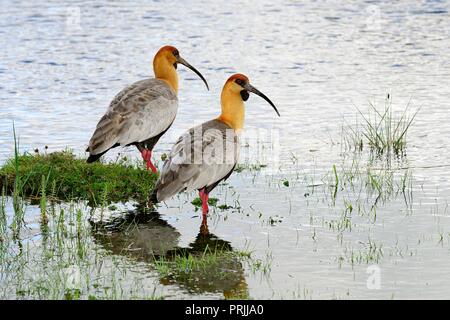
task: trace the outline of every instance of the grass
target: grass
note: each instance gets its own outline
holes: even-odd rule
[[[245,274],[245,270],[249,270],[251,274],[259,274],[262,276],[269,276],[271,269],[273,258],[271,252],[267,253],[265,258],[261,259],[252,257],[252,252],[246,248],[242,250],[234,250],[228,242],[219,239],[211,234],[204,236],[199,234],[194,242],[187,248],[180,248],[167,252],[165,255],[153,257],[153,264],[159,275],[161,283],[166,284],[176,283],[192,292],[198,293],[205,292],[221,292],[226,299],[249,299],[248,289]]]
[[[362,245],[362,248],[355,249],[351,247],[345,249],[345,256],[349,263],[353,266],[356,264],[366,264],[379,263],[384,254],[383,252],[383,248],[382,244],[378,244],[368,238],[368,242],[360,244],[360,248]],[[342,258],[339,259],[342,260]]]
[[[405,204],[405,212],[410,212],[412,200],[413,178],[406,155],[407,134],[413,123],[418,111],[410,113],[410,103],[401,114],[393,112],[392,101],[388,95],[383,111],[379,111],[374,104],[370,105],[369,114],[364,114],[358,110],[359,121],[343,130],[343,143],[345,147],[341,155],[341,163],[332,164],[331,168],[321,179],[324,186],[323,192],[333,213],[321,219],[322,225],[336,232],[338,241],[342,243],[344,237],[351,233],[353,229],[359,229],[363,225],[372,225],[377,221],[379,212],[399,196],[403,196]],[[368,253],[353,251],[348,255],[350,263],[377,261],[382,258],[382,249],[372,244],[368,246]]]
[[[267,167],[267,164],[251,164],[246,163],[242,164],[237,164],[234,170],[235,172],[240,173],[244,171],[257,172],[262,170],[262,169]]]
[[[248,260],[248,264],[251,271],[254,275],[256,272],[260,272],[262,276],[267,276],[270,274],[272,267],[273,257],[271,252],[266,252],[266,253],[265,257],[261,259],[259,258],[254,259],[250,257]]]
[[[248,299],[248,292],[241,260],[248,258],[245,255],[233,250],[227,246],[218,245],[209,247],[207,244],[203,250],[188,248],[183,248],[169,252],[166,255],[154,257],[154,266],[161,278],[160,282],[166,284],[176,283],[186,288],[192,292],[200,293],[203,292],[222,292],[225,298],[230,299]]]
[[[91,207],[116,207],[117,203],[132,200],[145,202],[154,185],[157,176],[124,160],[114,163],[101,163],[87,164],[84,159],[79,159],[70,151],[57,152],[49,154],[19,154],[19,144],[16,139],[14,157],[6,162],[0,169],[0,298],[51,299],[160,299],[164,296],[155,293],[158,278],[142,277],[148,270],[148,263],[143,260],[130,269],[127,255],[114,255],[94,239],[100,230],[89,224],[86,204],[77,200],[88,200]],[[171,281],[186,287],[189,291],[210,292],[222,291],[225,298],[236,299],[249,298],[240,254],[232,251],[228,243],[225,247],[207,246],[204,250],[197,248],[176,248],[176,254],[168,254],[170,262],[158,261],[154,265],[163,278],[168,276]],[[29,198],[36,208],[38,227],[27,225],[30,215],[25,220],[25,211]],[[33,241],[27,239],[29,231],[36,229]],[[216,207],[217,199],[210,197],[209,203]],[[9,221],[8,212],[14,213]],[[132,224],[129,228],[139,226]]]
[[[201,207],[202,205],[202,201],[199,197],[195,197],[191,202],[196,208],[197,209]],[[213,197],[210,197],[208,200],[208,205],[215,207],[217,204],[218,203],[218,199]]]
[[[411,106],[410,101],[402,112],[394,112],[392,104],[392,99],[389,94],[385,101],[383,109],[379,109],[374,103],[369,102],[369,111],[365,113],[358,109],[358,115],[354,126],[343,127],[343,141],[347,148],[351,150],[362,151],[364,146],[368,146],[371,152],[377,155],[394,155],[399,156],[403,155],[405,151],[407,134],[420,108],[411,114],[410,109]]]
[[[136,166],[124,163],[87,165],[68,151],[52,155],[74,164],[66,173],[63,164],[52,164],[51,155],[17,155],[0,169],[0,176],[3,182],[2,172],[7,166],[10,174],[0,188],[3,193],[0,203],[0,252],[0,297],[16,298],[101,299],[141,298],[159,299],[164,296],[151,290],[155,284],[169,285],[169,290],[192,296],[222,292],[224,297],[230,299],[249,299],[249,294],[245,279],[246,273],[268,275],[272,272],[273,256],[269,253],[256,259],[245,253],[235,252],[230,249],[209,246],[194,250],[187,248],[156,257],[150,255],[151,262],[141,260],[131,254],[137,248],[115,242],[116,250],[112,251],[95,237],[96,231],[86,226],[87,209],[51,202],[52,199],[88,199],[96,205],[112,201],[112,194],[123,189],[122,185],[115,187],[116,180],[122,181],[127,173],[108,172],[104,178],[99,172],[96,180],[105,182],[92,195],[84,190],[75,196],[72,187],[92,186],[92,180],[81,183],[61,181],[65,175],[89,179],[82,170],[116,170],[115,166],[143,172],[144,177],[157,178]],[[327,199],[333,198],[333,205],[326,208],[319,204],[316,208],[319,217],[324,216],[322,223],[329,228],[321,228],[320,223],[308,223],[314,228],[313,245],[320,249],[322,244],[338,251],[345,244],[344,250],[340,252],[339,261],[352,265],[378,263],[389,253],[390,245],[369,239],[363,243],[355,241],[366,232],[365,226],[378,228],[372,220],[358,219],[373,207],[371,199],[389,199],[391,195],[411,189],[411,177],[409,171],[401,171],[401,176],[396,171],[373,168],[370,163],[353,161],[349,167],[337,163],[328,169],[324,186]],[[38,240],[30,247],[26,240],[19,245],[9,237],[6,225],[5,202],[13,202],[24,213],[23,204],[20,200],[24,195],[37,200],[35,210],[41,229]],[[75,265],[81,275],[79,287],[68,286],[66,269]],[[344,234],[346,238],[338,238],[341,244],[337,248],[325,239],[329,237],[331,230]],[[281,179],[282,185],[297,192],[294,178]],[[237,171],[259,172],[264,166],[238,166]],[[219,209],[228,209],[233,207],[217,203],[217,199],[210,198],[209,204]],[[276,216],[271,216],[267,223],[272,226],[282,221]],[[114,242],[113,231],[107,231],[105,241]],[[131,244],[134,240],[123,230],[119,232]],[[202,204],[198,197],[192,202],[196,209]],[[61,186],[68,186],[68,192],[60,194]],[[23,214],[17,216],[17,223],[23,223]],[[125,201],[133,197],[131,192],[123,197]],[[31,194],[26,190],[31,182],[33,187]],[[275,178],[276,185],[280,187],[280,177]],[[27,219],[33,214],[33,210],[27,211]],[[5,199],[6,193],[17,196]],[[115,210],[117,206],[110,204],[108,208]],[[142,194],[147,196],[152,186]],[[2,245],[11,246],[5,250],[1,249]],[[78,171],[79,165],[88,167]],[[334,211],[336,215],[330,217],[329,213]],[[127,231],[134,227],[127,224]],[[131,174],[124,179],[132,179]],[[277,259],[284,259],[281,254]]]
[[[225,204],[218,204],[219,199],[217,198],[212,197],[208,199],[208,205],[215,208],[219,209],[223,211],[231,209],[239,209],[239,205],[233,206]],[[200,198],[198,196],[191,201],[192,206],[193,204],[196,212],[197,211],[202,207],[202,202]]]
[[[22,197],[23,180],[20,175],[19,167],[20,167],[18,159],[19,159],[19,152],[18,154],[19,146],[19,142],[16,136],[15,127],[13,123],[14,143],[14,158],[11,162],[11,171],[14,172],[14,177],[11,182],[12,187],[11,191],[13,198],[14,215],[13,222],[11,228],[14,233],[14,237],[16,237],[20,231],[24,218],[25,212],[24,205],[22,201]],[[8,188],[4,187],[0,182],[0,187],[7,192]]]
[[[335,204],[338,191],[353,192],[359,194],[364,194],[366,197],[365,202],[370,203],[369,199],[373,197],[376,200],[371,204],[375,207],[380,200],[384,203],[388,200],[394,198],[400,194],[405,197],[405,202],[409,201],[410,195],[412,188],[412,171],[408,168],[397,168],[385,167],[373,168],[369,164],[362,166],[355,160],[350,165],[343,163],[339,169],[334,164],[330,173],[329,171],[322,179],[329,188],[333,205]]]
[[[16,146],[15,156],[4,164],[0,169],[0,190],[4,188],[7,194],[16,197],[23,196],[35,199],[46,199],[66,201],[77,199],[87,200],[94,205],[101,203],[122,202],[133,200],[144,203],[154,186],[157,176],[149,171],[131,164],[125,159],[119,162],[106,164],[100,162],[89,164],[83,159],[76,158],[71,151],[64,151],[47,154],[18,154],[18,147]],[[41,204],[41,210],[45,209]]]
[[[137,299],[161,299],[159,284],[152,279],[142,276],[142,272],[147,269],[147,265],[140,263],[133,263],[134,268],[130,268],[130,263],[127,257],[113,256],[91,237],[95,232],[89,223],[87,217],[88,209],[83,205],[78,203],[46,205],[47,222],[40,221],[40,233],[36,235],[32,241],[28,239],[26,231],[18,237],[14,236],[13,231],[1,225],[1,233],[3,240],[0,244],[0,299]],[[2,198],[1,202],[6,201],[6,207],[12,199],[6,200]],[[26,229],[30,230],[35,227],[28,225]]]
[[[175,254],[168,260],[164,257],[160,257],[159,259],[155,259],[155,265],[161,276],[164,277],[172,276],[177,277],[190,277],[197,272],[207,274],[211,271],[214,271],[214,274],[220,277],[227,275],[221,271],[225,264],[224,262],[235,257],[232,251],[224,251],[217,249],[213,249],[205,248],[204,252],[178,252]]]
[[[247,252],[233,251],[229,243],[219,239],[212,235],[200,236],[187,248],[177,247],[164,252],[161,258],[146,260],[144,255],[130,253],[130,244],[136,240],[128,235],[132,229],[138,230],[158,218],[154,216],[146,220],[127,220],[125,216],[121,229],[106,229],[92,225],[88,218],[90,211],[84,202],[56,203],[49,203],[47,198],[41,195],[41,201],[36,206],[35,217],[41,217],[37,220],[32,217],[31,221],[39,221],[39,226],[28,225],[24,220],[22,230],[15,236],[12,228],[8,228],[7,213],[11,208],[13,199],[3,194],[0,201],[0,299],[64,299],[68,300],[89,299],[162,299],[161,285],[175,285],[183,287],[190,293],[208,294],[217,293],[228,299],[248,299],[248,291],[241,260],[249,259]],[[33,230],[33,240],[29,242],[28,233]],[[152,273],[149,269],[157,270],[156,277]],[[125,241],[117,242],[117,237]],[[171,230],[175,235],[177,230]]]

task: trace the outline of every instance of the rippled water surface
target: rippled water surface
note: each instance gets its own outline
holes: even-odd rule
[[[395,4],[370,1],[344,5],[337,1],[303,3],[299,1],[132,2],[125,4],[105,2],[88,3],[74,1],[67,5],[49,1],[1,1],[0,21],[0,164],[13,154],[13,120],[23,152],[46,146],[52,151],[70,148],[81,157],[95,126],[114,95],[126,85],[152,75],[152,58],[157,49],[164,44],[176,45],[183,57],[203,73],[212,88],[209,92],[193,73],[180,65],[179,113],[174,124],[155,149],[156,158],[169,149],[176,138],[189,127],[218,115],[220,90],[227,77],[236,71],[248,75],[254,85],[274,101],[281,114],[280,119],[262,99],[252,95],[246,105],[246,127],[249,138],[242,152],[247,169],[235,174],[211,195],[233,208],[227,210],[213,209],[209,229],[220,240],[228,243],[236,250],[250,248],[258,259],[270,265],[270,271],[263,274],[252,272],[250,267],[231,263],[234,276],[226,283],[232,287],[245,287],[250,298],[369,298],[448,298],[450,294],[450,214],[448,210],[450,167],[450,50],[450,5],[443,1],[402,2]],[[388,93],[394,108],[401,112],[410,101],[411,111],[421,108],[407,136],[406,155],[389,170],[392,187],[380,200],[367,185],[367,166],[380,167],[380,163],[367,164],[367,157],[346,150],[342,143],[343,126],[354,123],[358,110],[366,112],[371,101],[382,107]],[[158,279],[147,260],[121,253],[127,237],[139,237],[140,249],[159,241],[171,248],[195,243],[200,221],[191,203],[194,194],[176,196],[160,208],[156,225],[141,222],[144,234],[119,234],[107,239],[86,233],[90,246],[104,250],[117,259],[136,262],[130,268],[147,279]],[[192,291],[181,283],[156,282],[165,298],[225,297],[229,289],[225,283]],[[336,193],[333,187],[333,164],[341,174],[358,160],[361,173],[353,185],[340,185]],[[26,212],[28,221],[35,221],[39,210],[30,205]],[[117,150],[137,157],[136,150]],[[268,165],[262,168],[248,167],[260,163]],[[374,286],[371,281],[373,274],[379,277]],[[110,160],[118,153],[111,152]]]

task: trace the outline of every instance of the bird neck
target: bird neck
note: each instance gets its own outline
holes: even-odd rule
[[[156,57],[155,58],[153,64],[154,71],[155,75],[156,78],[161,80],[165,82],[174,90],[177,95],[178,91],[178,76],[175,67],[167,61],[167,59]]]
[[[245,109],[243,101],[239,93],[233,92],[230,90],[223,90],[221,97],[221,104],[222,110],[221,114],[218,119],[219,120],[225,123],[236,131],[242,130],[244,126],[245,114]]]

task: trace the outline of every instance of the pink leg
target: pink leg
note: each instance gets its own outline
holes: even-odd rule
[[[157,169],[156,168],[153,164],[151,160],[152,155],[152,151],[145,149],[141,152],[142,158],[143,156],[144,161],[146,161],[147,170],[150,169],[153,171],[151,172],[157,173]]]
[[[199,195],[201,199],[202,203],[202,223],[200,229],[200,233],[203,235],[208,235],[209,233],[207,222],[207,215],[209,210],[208,205],[208,200],[209,196],[205,191],[205,189],[202,189],[199,191]]]
[[[199,192],[199,195],[202,201],[202,212],[204,220],[206,218],[209,211],[208,204],[208,200],[209,196],[205,191],[205,189],[201,189]]]

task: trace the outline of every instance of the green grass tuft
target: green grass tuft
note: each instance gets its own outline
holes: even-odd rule
[[[237,164],[234,170],[235,172],[240,173],[246,170],[251,172],[255,172],[263,170],[262,169],[267,167],[267,164],[250,164],[246,163],[248,164]]]
[[[191,202],[194,206],[198,208],[202,206],[202,202],[200,198],[199,197],[195,197]],[[219,199],[212,197],[208,199],[208,204],[211,206],[215,207],[217,204]]]
[[[223,292],[225,298],[230,299],[248,299],[248,291],[243,272],[242,260],[250,259],[237,252],[228,249],[219,245],[212,248],[207,246],[201,251],[184,249],[167,256],[154,257],[154,266],[159,275],[161,283],[177,283],[189,288],[192,292]]]
[[[135,200],[139,202],[145,202],[153,188],[158,176],[146,170],[125,162],[104,164],[99,162],[88,164],[85,159],[76,158],[71,151],[63,151],[44,155],[38,154],[29,154],[17,155],[12,159],[6,162],[0,169],[0,189],[5,188],[7,194],[14,194],[18,192],[22,195],[33,199],[39,199],[44,196],[48,199],[67,201],[78,199],[87,200],[95,205],[106,202],[125,202],[131,200]]]
[[[344,137],[344,143],[349,150],[362,151],[365,144],[369,147],[370,151],[377,155],[389,155],[403,156],[406,148],[407,134],[420,108],[411,114],[410,109],[410,101],[402,112],[394,112],[390,95],[385,99],[384,110],[377,108],[375,104],[369,103],[370,107],[367,113],[364,113],[358,109],[358,116],[356,124],[343,129]]]

